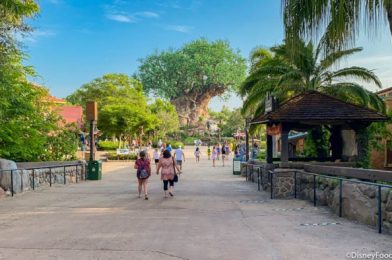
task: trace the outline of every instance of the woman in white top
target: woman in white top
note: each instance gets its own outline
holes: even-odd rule
[[[159,162],[160,157],[160,153],[159,152],[157,147],[154,151],[153,156],[156,167]]]

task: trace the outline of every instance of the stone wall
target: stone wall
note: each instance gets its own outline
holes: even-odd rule
[[[85,179],[85,169],[81,166],[68,166],[64,168],[64,166],[52,168],[43,168],[31,170],[21,169],[13,162],[8,160],[0,159],[0,193],[1,195],[3,190],[7,195],[11,195],[11,186],[13,186],[13,193],[19,193],[24,192],[34,188],[38,188],[42,186],[53,184],[64,184],[73,183]],[[72,164],[69,162],[62,163],[58,163],[57,165],[63,165]],[[51,166],[55,165],[50,163],[47,165],[39,165],[43,167]],[[13,179],[11,182],[11,174]],[[79,163],[77,162],[72,162],[73,163]]]
[[[342,217],[357,221],[361,223],[376,227],[378,219],[378,187],[369,185],[344,181],[342,183]],[[320,177],[316,177],[315,182],[313,175],[297,173],[297,182],[296,184],[297,198],[309,200],[314,202],[314,183],[316,187],[316,206],[328,206],[335,214],[339,214],[339,196],[340,190],[339,185],[339,180]],[[273,196],[277,199],[294,198],[294,175],[288,172],[282,173],[277,172],[273,178]],[[383,230],[392,234],[392,189],[386,188],[381,188],[381,206],[382,212]]]

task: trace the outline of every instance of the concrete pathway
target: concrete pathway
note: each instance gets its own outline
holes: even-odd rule
[[[349,259],[346,254],[373,253],[377,252],[392,254],[392,236],[377,234],[376,229],[339,218],[324,208],[315,208],[309,202],[297,200],[270,200],[266,192],[258,192],[255,184],[246,182],[240,177],[231,175],[232,166],[212,168],[204,153],[199,164],[195,163],[190,149],[186,149],[188,159],[184,165],[184,173],[175,189],[175,198],[163,199],[162,184],[155,174],[150,181],[150,200],[137,199],[135,173],[129,163],[105,163],[103,180],[48,188],[0,200],[0,259]],[[341,223],[337,225],[304,225],[317,223]]]

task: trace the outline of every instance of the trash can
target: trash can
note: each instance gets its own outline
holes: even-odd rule
[[[88,161],[88,180],[101,180],[102,178],[102,162],[98,160]]]

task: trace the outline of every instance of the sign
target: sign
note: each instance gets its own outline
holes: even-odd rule
[[[86,103],[86,115],[87,121],[96,121],[98,120],[97,103],[92,101],[90,101]]]
[[[271,136],[277,135],[281,134],[282,130],[282,124],[275,125],[275,124],[271,126],[267,126],[267,134]]]
[[[130,154],[130,153],[129,149],[117,149],[117,155],[126,155]]]
[[[240,175],[241,173],[241,160],[239,159],[234,158],[233,161],[233,175]]]
[[[274,109],[274,99],[272,95],[268,92],[266,97],[265,100],[265,114],[273,111]]]

